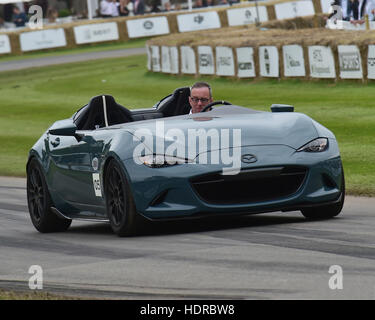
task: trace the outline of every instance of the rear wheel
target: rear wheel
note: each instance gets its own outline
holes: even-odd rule
[[[118,236],[127,236],[134,235],[136,232],[137,225],[139,225],[138,216],[128,182],[121,167],[115,160],[111,160],[105,173],[105,193],[107,213],[112,229]]]
[[[32,222],[34,226],[38,231],[43,233],[64,231],[68,229],[72,221],[67,219],[62,219],[50,210],[53,205],[44,176],[38,161],[34,157],[27,167],[27,198],[29,211]]]
[[[336,203],[328,205],[314,207],[306,208],[302,209],[301,211],[304,216],[309,219],[327,219],[332,218],[338,215],[342,210],[344,204],[345,196],[345,182],[344,173],[342,170],[342,177],[341,196],[340,201]]]

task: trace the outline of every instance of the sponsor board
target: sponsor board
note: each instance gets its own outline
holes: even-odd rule
[[[160,59],[160,55],[159,46],[150,46],[151,54],[151,59],[152,71],[156,72],[160,72],[161,70]]]
[[[255,71],[254,56],[254,51],[252,47],[243,47],[239,48],[236,48],[237,62],[237,76],[240,78],[244,78],[255,77],[256,75]]]
[[[168,46],[162,46],[161,49],[161,71],[164,73],[171,73],[170,52],[170,51]]]
[[[304,59],[303,51],[303,47],[299,45],[284,45],[283,48],[284,75],[286,77],[303,77],[306,75]]]
[[[212,75],[215,73],[214,62],[213,51],[211,47],[209,46],[198,46],[198,62],[199,74],[207,74]]]
[[[236,26],[256,23],[256,20],[259,19],[259,22],[263,22],[268,21],[268,15],[267,10],[265,6],[258,6],[258,11],[256,7],[241,8],[235,9],[229,9],[227,10],[227,14],[228,22],[229,26]]]
[[[369,45],[368,47],[368,51],[367,64],[368,76],[367,74],[368,79],[375,79],[375,45]]]
[[[178,48],[176,47],[169,47],[170,52],[170,56],[171,72],[173,74],[178,74],[179,72],[179,59]]]
[[[326,46],[309,46],[308,51],[310,70],[310,76],[314,78],[335,78],[336,76],[334,57],[331,48]]]
[[[279,77],[279,60],[278,51],[277,47],[273,46],[260,46],[259,49],[259,54],[260,72],[260,76],[265,77]]]
[[[274,6],[276,14],[276,17],[278,20],[295,18],[296,17],[300,17],[313,15],[316,13],[315,12],[312,0],[303,0],[299,1],[290,2],[275,4]]]
[[[233,53],[233,49],[229,47],[218,46],[217,48],[216,46],[216,74],[220,76],[234,76],[235,74],[235,70]]]
[[[338,45],[338,52],[340,72],[340,78],[345,79],[362,79],[363,77],[362,66],[362,62],[360,52],[356,45]]]
[[[11,52],[11,48],[9,39],[8,35],[0,35],[0,54],[12,53]]]
[[[147,68],[150,72],[152,68],[152,59],[151,50],[149,46],[150,45],[148,45],[146,44],[145,48],[146,46],[147,58]]]
[[[126,22],[128,34],[129,38],[136,38],[157,35],[169,34],[170,32],[168,21],[166,17],[162,16],[163,17],[155,17],[140,19],[127,20]]]
[[[185,74],[196,74],[196,67],[195,54],[194,49],[188,46],[182,46],[180,47],[181,57],[181,72]]]
[[[52,48],[63,47],[67,45],[64,29],[59,28],[57,29],[51,29],[36,31],[21,33],[20,36],[20,44],[22,52],[30,51],[46,49]]]
[[[220,28],[221,26],[219,15],[216,11],[211,11],[207,12],[199,12],[191,14],[185,14],[177,16],[178,28],[179,32],[187,32],[200,30],[213,29]]]
[[[119,38],[117,23],[113,22],[107,23],[91,24],[79,26],[74,27],[74,31],[75,39],[76,44],[82,44],[109,41],[118,40]]]

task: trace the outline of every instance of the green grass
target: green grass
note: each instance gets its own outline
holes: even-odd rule
[[[173,76],[146,72],[146,56],[133,56],[126,58],[103,60],[0,73],[0,138],[1,144],[0,175],[24,176],[28,150],[42,133],[56,120],[69,117],[81,106],[87,103],[92,96],[105,93],[114,96],[118,102],[129,108],[140,107],[150,107],[158,100],[178,87],[190,85],[198,79],[187,76]],[[352,82],[311,82],[295,80],[271,80],[243,81],[209,77],[203,77],[212,84],[215,99],[224,99],[233,103],[267,111],[272,103],[282,103],[294,105],[297,112],[305,113],[333,131],[337,137],[342,155],[349,194],[375,195],[375,130],[374,83],[364,84]]]
[[[42,291],[42,292],[37,291],[21,292],[15,291],[11,291],[0,289],[0,301],[3,300],[80,300],[80,298],[66,297],[66,296],[51,294],[47,292]]]
[[[140,39],[135,39],[129,40],[125,42],[113,43],[114,42],[107,43],[93,44],[83,45],[79,47],[69,49],[65,48],[61,48],[51,49],[44,51],[26,52],[21,55],[6,55],[0,56],[0,63],[3,62],[14,61],[26,59],[30,59],[43,58],[53,56],[60,56],[64,55],[104,51],[125,49],[145,47],[145,44],[148,38],[142,38]]]

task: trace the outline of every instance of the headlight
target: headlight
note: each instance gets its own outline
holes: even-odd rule
[[[320,152],[325,151],[328,147],[328,139],[326,138],[318,138],[308,143],[297,150],[297,152],[302,152],[300,151],[309,152]]]
[[[191,163],[192,161],[188,159],[181,158],[173,156],[161,155],[145,155],[147,156],[143,156],[139,157],[140,161],[145,165],[151,168],[158,168],[172,166],[185,163]]]

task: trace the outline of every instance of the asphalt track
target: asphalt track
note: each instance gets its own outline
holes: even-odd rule
[[[178,222],[149,223],[142,234],[129,238],[117,238],[107,224],[75,221],[66,233],[39,234],[29,220],[26,198],[25,180],[18,178],[0,178],[0,288],[29,291],[30,265],[40,265],[43,270],[43,290],[50,292],[72,296],[125,299],[369,299],[375,299],[375,198],[348,197],[341,215],[331,220],[309,222],[298,212],[264,214],[260,215]],[[144,48],[88,53],[0,63],[0,71],[18,69],[146,53]],[[336,285],[337,289],[330,288],[330,284]],[[341,269],[329,269],[338,265]],[[342,283],[339,277],[342,270]]]
[[[129,49],[110,50],[98,52],[90,52],[71,54],[61,55],[39,58],[27,58],[20,60],[0,62],[0,71],[7,71],[24,69],[34,67],[41,67],[45,66],[54,65],[92,60],[111,58],[125,57],[133,55],[146,54],[146,48],[127,48]]]
[[[375,299],[375,221],[374,217],[375,198],[347,197],[342,215],[330,220],[308,222],[299,212],[277,213],[219,219],[210,219],[185,222],[166,222],[150,223],[139,236],[127,238],[117,238],[107,224],[74,221],[69,230],[63,233],[41,234],[34,229],[29,219],[26,200],[25,180],[18,178],[0,178],[0,288],[20,290],[29,290],[29,278],[33,275],[28,273],[30,265],[40,265],[43,270],[43,290],[55,293],[74,296],[125,299]],[[330,289],[329,284],[340,286],[340,269],[334,269],[329,274],[330,266],[341,266],[343,289]]]

